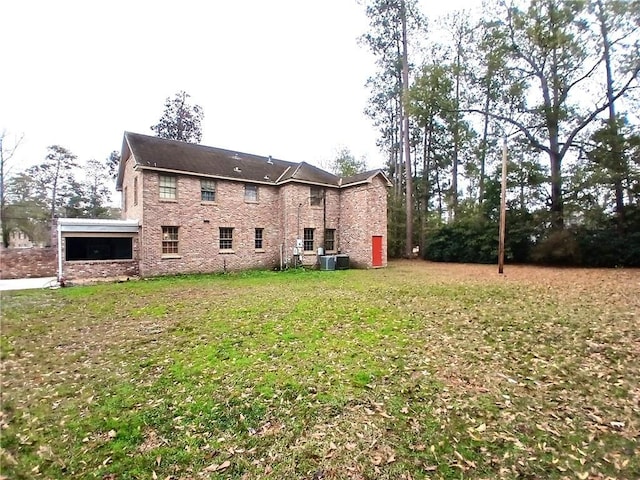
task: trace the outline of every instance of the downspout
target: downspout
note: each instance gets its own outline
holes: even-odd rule
[[[302,266],[304,260],[304,256],[303,254],[304,250],[304,246],[299,252],[297,249],[298,249],[297,244],[297,240],[301,238],[300,235],[300,210],[302,206],[302,203],[299,203],[297,211],[297,223],[298,223],[297,227],[296,250],[297,251],[298,251],[298,257],[299,263],[301,265],[297,265],[298,262],[294,262],[294,268],[297,268],[299,266]],[[295,260],[295,255],[294,258]]]
[[[61,286],[64,284],[63,277],[63,273],[62,250],[62,246],[61,225],[58,219],[57,226],[57,239],[58,261],[58,272],[57,278],[58,282]]]
[[[323,250],[326,255],[326,225],[327,209],[326,200],[327,190],[326,187],[323,191]],[[334,240],[335,242],[335,237]]]

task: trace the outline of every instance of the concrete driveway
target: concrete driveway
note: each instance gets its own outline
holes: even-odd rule
[[[57,277],[41,277],[39,278],[11,279],[0,279],[0,291],[2,291],[32,289],[46,288],[57,285]]]

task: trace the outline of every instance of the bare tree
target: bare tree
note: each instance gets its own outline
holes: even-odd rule
[[[10,146],[6,143],[7,131],[4,129],[0,135],[0,221],[3,246],[8,247],[11,227],[7,214],[7,180],[13,167],[10,163],[11,160],[24,137],[24,135],[14,138]]]

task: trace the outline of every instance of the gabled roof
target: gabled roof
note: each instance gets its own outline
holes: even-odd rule
[[[284,183],[294,181],[324,185],[339,186],[340,181],[340,177],[305,162],[301,162],[294,168],[287,170],[278,183]]]
[[[358,185],[364,183],[370,183],[375,177],[379,175],[385,181],[386,185],[390,187],[392,184],[388,178],[381,169],[377,169],[357,174],[349,177],[345,177],[341,179],[341,187],[353,186]]]
[[[134,158],[138,168],[170,172],[183,173],[259,183],[275,184],[276,180],[290,167],[295,167],[296,164],[276,159],[234,151],[200,145],[129,132],[125,132],[122,151],[122,160],[116,188],[121,189],[124,164],[130,153]]]
[[[378,174],[382,174],[388,184],[388,180],[381,170],[375,170],[344,179],[305,162],[295,163],[268,157],[200,145],[129,132],[125,132],[123,142],[119,172],[116,185],[117,190],[122,190],[125,161],[132,155],[138,169],[177,173],[263,184],[279,185],[290,182],[305,183],[338,188],[369,182]]]

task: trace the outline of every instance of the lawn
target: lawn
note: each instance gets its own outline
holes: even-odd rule
[[[2,354],[1,473],[5,478],[191,479],[211,478],[354,479],[491,478],[640,478],[640,270],[553,269],[507,266],[502,277],[495,267],[402,261],[379,270],[261,272],[167,278],[61,289],[2,293]]]

